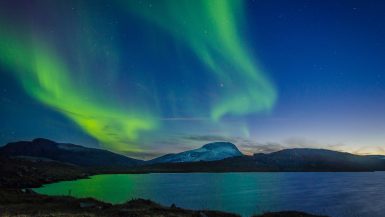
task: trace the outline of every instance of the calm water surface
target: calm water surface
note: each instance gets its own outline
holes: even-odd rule
[[[92,197],[111,203],[122,203],[133,198],[141,198],[150,199],[164,205],[170,205],[174,203],[179,207],[195,209],[210,209],[227,211],[247,216],[267,211],[299,210],[317,214],[323,214],[338,217],[354,216],[361,217],[378,217],[385,216],[385,172],[375,172],[373,173],[199,173],[177,174],[134,174],[100,175],[93,176],[89,179],[61,182],[47,185],[41,188],[35,189],[39,193],[51,195],[68,195],[70,191],[72,196],[81,197]]]

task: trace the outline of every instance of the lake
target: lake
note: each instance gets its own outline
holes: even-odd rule
[[[214,173],[142,174],[130,174],[96,175],[86,179],[49,184],[35,190],[41,194],[54,195],[71,195],[77,197],[93,197],[100,200],[112,203],[122,203],[133,198],[139,198],[150,199],[163,205],[169,206],[174,203],[179,207],[194,209],[209,209],[226,211],[248,216],[267,211],[298,210],[316,214],[322,214],[337,217],[355,216],[360,217],[372,217],[383,216],[385,212],[385,172],[364,172],[360,173]]]

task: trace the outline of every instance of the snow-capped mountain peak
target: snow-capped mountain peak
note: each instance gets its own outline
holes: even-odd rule
[[[205,145],[200,148],[175,154],[168,154],[154,159],[148,162],[151,163],[171,163],[186,162],[209,161],[221,160],[226,158],[239,156],[243,155],[234,144],[227,142],[215,142],[211,143]]]

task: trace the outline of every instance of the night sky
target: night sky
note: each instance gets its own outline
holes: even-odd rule
[[[238,0],[125,0],[100,1],[2,0],[0,7],[0,144],[40,137],[92,147],[100,147],[139,158],[148,159],[162,154],[195,148],[212,141],[229,141],[235,143],[244,153],[265,152],[294,147],[325,148],[363,154],[385,154],[385,1],[328,1],[266,0],[244,1]]]

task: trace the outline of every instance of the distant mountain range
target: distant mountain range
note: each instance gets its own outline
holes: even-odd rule
[[[82,146],[64,143],[58,143],[45,139],[36,139],[32,141],[23,141],[10,143],[0,148],[0,156],[24,158],[33,158],[46,159],[74,165],[82,167],[114,168],[119,172],[218,172],[241,171],[385,171],[385,157],[377,155],[369,156],[363,156],[342,152],[320,149],[308,149],[304,148],[296,149],[288,149],[275,152],[268,154],[257,153],[252,156],[243,155],[234,144],[226,142],[218,142],[206,144],[200,148],[175,154],[168,154],[149,161],[143,161],[131,158],[101,149],[87,148]]]
[[[216,161],[183,162],[181,163],[165,163],[137,166],[133,172],[327,172],[350,171],[385,171],[385,160],[383,156],[360,156],[347,153],[321,149],[311,149],[302,148],[298,149],[288,149],[268,154],[255,154],[252,156],[239,156]]]

